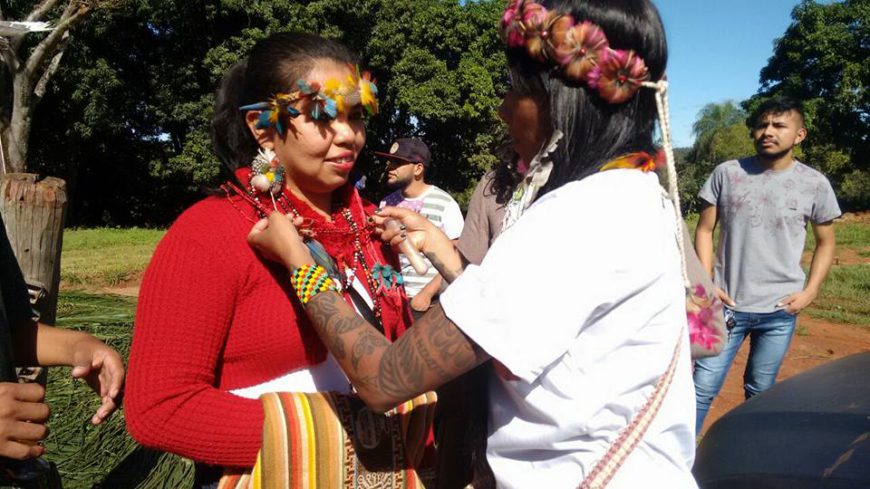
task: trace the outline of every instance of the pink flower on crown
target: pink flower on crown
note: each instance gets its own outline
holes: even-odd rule
[[[503,15],[502,22],[502,27],[508,47],[521,47],[524,43],[524,29],[522,23],[521,8],[525,0],[513,0],[513,2],[508,6]]]
[[[588,83],[590,87],[598,90],[600,96],[609,102],[614,104],[623,103],[634,95],[641,87],[641,83],[649,79],[649,72],[644,61],[631,50],[617,50],[609,49],[601,53],[605,56],[598,59],[597,66],[588,73]]]
[[[545,61],[555,54],[556,47],[555,43],[559,37],[563,37],[573,24],[573,18],[558,12],[548,12],[541,7],[541,10],[524,17],[529,19],[523,22],[526,28],[525,33],[525,39],[527,50],[532,57],[540,61]]]
[[[522,19],[523,24],[529,29],[529,26],[543,23],[548,13],[548,11],[540,4],[533,2],[527,2],[521,7]]]
[[[554,58],[563,66],[568,77],[578,80],[585,80],[588,74],[597,64],[600,57],[604,56],[608,47],[608,41],[602,29],[589,21],[585,21],[570,28],[558,42]]]

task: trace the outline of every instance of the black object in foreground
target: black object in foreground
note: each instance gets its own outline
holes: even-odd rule
[[[736,408],[718,420],[710,429],[699,446],[693,471],[701,489],[810,489],[870,489],[870,352],[864,352],[824,364],[780,383]]]

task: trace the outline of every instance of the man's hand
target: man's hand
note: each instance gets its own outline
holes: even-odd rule
[[[113,412],[118,408],[120,391],[123,384],[125,371],[122,358],[115,350],[96,339],[89,337],[78,342],[73,352],[72,377],[85,380],[92,389],[98,394],[103,402],[91,419],[92,424],[96,425],[102,423]]]
[[[730,307],[735,307],[736,303],[726,292],[719,287],[716,287],[716,295],[723,304]]]
[[[422,291],[410,300],[410,305],[412,309],[418,312],[426,312],[431,306],[431,301],[432,297],[428,294]]]
[[[45,448],[37,444],[47,436],[48,430],[45,424],[50,414],[48,406],[43,402],[45,391],[41,385],[34,383],[25,384],[11,383],[0,383],[0,455],[13,459],[22,460],[38,457],[44,454]]]
[[[795,293],[788,296],[779,302],[777,306],[785,307],[786,312],[793,314],[797,314],[811,303],[817,296],[815,292],[809,289],[805,289],[800,292]]]

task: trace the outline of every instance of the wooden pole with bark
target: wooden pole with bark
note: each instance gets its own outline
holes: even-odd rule
[[[40,321],[47,324],[54,324],[56,317],[60,271],[60,263],[65,215],[67,206],[66,183],[61,179],[50,177],[40,180],[33,174],[7,174],[0,179],[0,209],[9,239],[31,294],[31,298]]]

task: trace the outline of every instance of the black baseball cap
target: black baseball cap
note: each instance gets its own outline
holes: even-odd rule
[[[396,159],[414,163],[421,163],[425,166],[429,166],[431,159],[431,154],[429,148],[422,140],[415,138],[399,138],[394,141],[390,148],[389,152],[381,152],[375,151],[374,154],[391,159]]]

